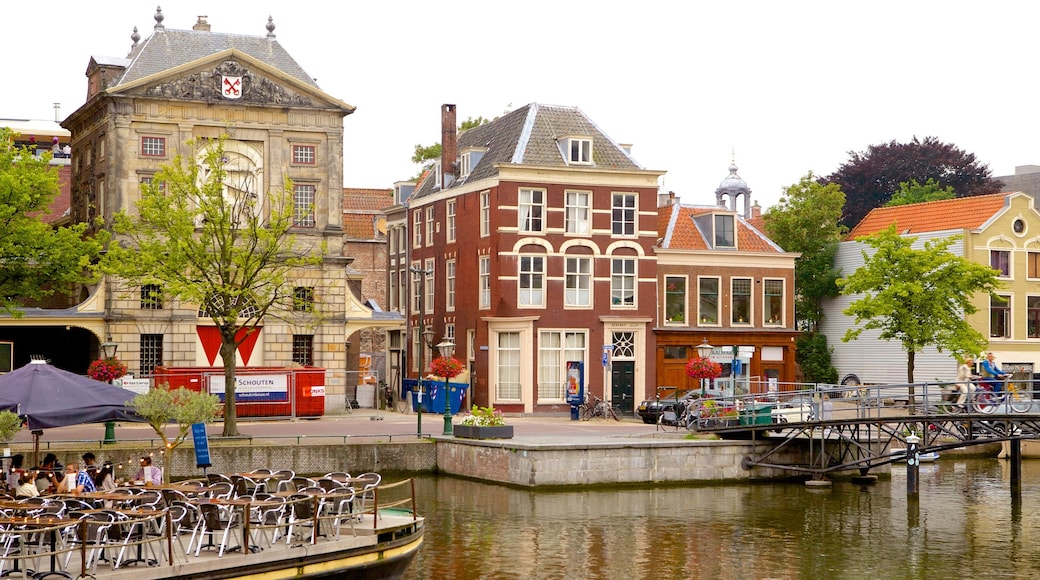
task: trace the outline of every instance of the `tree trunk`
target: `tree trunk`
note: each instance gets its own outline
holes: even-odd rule
[[[234,334],[228,336],[222,333],[222,341],[220,352],[224,364],[225,386],[224,419],[222,436],[227,437],[238,436],[236,408],[236,383],[235,379],[236,363],[236,344]]]

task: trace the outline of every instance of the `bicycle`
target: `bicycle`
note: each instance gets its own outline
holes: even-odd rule
[[[1006,403],[1013,412],[1026,413],[1032,408],[1032,396],[1027,388],[1019,388],[1018,384],[1010,381],[1010,377],[1005,377],[1002,392],[995,392],[990,382],[982,381],[975,383],[975,391],[972,402],[973,407],[976,412],[987,414],[994,414],[998,407]]]
[[[594,417],[611,418],[620,422],[620,418],[615,409],[607,402],[592,395],[588,395],[585,402],[579,405],[579,417],[583,420],[588,421]],[[592,399],[591,403],[589,398]]]

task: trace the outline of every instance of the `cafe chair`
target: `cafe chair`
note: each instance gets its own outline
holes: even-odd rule
[[[288,527],[286,535],[286,544],[290,546],[295,538],[300,543],[313,543],[315,519],[314,520],[316,498],[312,496],[303,494],[293,494],[286,501],[288,512]],[[304,537],[304,532],[308,533]]]
[[[351,488],[347,487],[343,487],[330,493],[330,497],[326,498],[326,505],[328,509],[327,515],[331,517],[331,524],[332,526],[331,535],[338,539],[341,533],[341,527],[345,524],[349,524],[353,536],[356,536],[355,521],[355,516],[353,509],[355,498],[355,491]]]
[[[228,542],[237,538],[239,534],[231,534],[232,530],[240,529],[242,524],[241,518],[237,509],[231,506],[223,506],[211,503],[203,503],[199,505],[200,511],[200,520],[196,528],[198,535],[198,540],[196,544],[195,555],[199,555],[203,547],[218,547],[218,558],[222,556],[224,552],[233,549],[242,548],[240,543],[229,547]],[[220,538],[219,544],[213,543],[218,534]],[[204,545],[202,539],[208,536],[209,542]]]
[[[291,479],[292,484],[295,486],[295,490],[300,490],[307,487],[311,487],[317,485],[313,479],[301,476],[296,476]]]
[[[381,482],[381,475],[373,472],[366,472],[354,478],[361,481],[355,488],[359,495],[360,511],[363,515],[367,510],[374,508],[375,491]]]
[[[64,566],[66,570],[73,556],[79,557],[81,548],[86,550],[86,566],[82,572],[91,571],[96,577],[96,570],[98,561],[103,559],[104,552],[109,540],[108,532],[115,519],[115,515],[105,512],[85,513],[73,511],[69,513],[69,517],[80,520],[80,524],[71,527],[66,539],[66,544],[70,549],[66,555]]]
[[[233,488],[233,498],[244,498],[253,499],[258,488],[258,483],[249,478],[239,475],[234,475],[230,477]]]
[[[192,514],[185,503],[177,503],[170,505],[167,509],[167,518],[169,518],[169,527],[171,531],[173,541],[177,543],[180,549],[180,553],[187,555],[189,548],[184,547],[182,536],[192,529],[193,525],[191,516]]]
[[[262,500],[264,505],[252,507],[250,515],[251,545],[260,548],[271,547],[280,540],[281,530],[286,524],[286,506],[284,498],[271,496]]]
[[[220,499],[231,499],[234,491],[233,485],[229,482],[221,482],[211,483],[207,488],[206,494],[209,498]]]
[[[115,517],[109,529],[109,546],[107,553],[116,555],[112,563],[114,569],[133,563],[143,562],[147,564],[160,561],[154,543],[147,541],[147,520],[140,518],[132,517],[118,511],[104,510]],[[151,554],[151,560],[146,559],[142,554],[146,543]],[[128,557],[127,549],[131,550]]]

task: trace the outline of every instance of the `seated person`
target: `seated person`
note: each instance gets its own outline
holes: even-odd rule
[[[77,463],[70,463],[66,468],[64,476],[57,486],[57,493],[72,493],[77,494],[85,492],[94,492],[96,489],[93,479],[86,470],[79,470]]]
[[[981,369],[984,382],[988,384],[994,393],[1002,393],[1004,380],[1012,376],[1008,373],[1006,373],[997,365],[993,352],[988,352],[986,358],[981,364]]]
[[[152,462],[151,457],[147,456],[141,457],[141,468],[137,473],[134,480],[144,481],[146,485],[162,485],[162,473],[160,468],[152,466]]]
[[[36,484],[34,483],[32,474],[23,473],[19,480],[19,484],[15,491],[15,498],[23,498],[38,497],[40,494]]]

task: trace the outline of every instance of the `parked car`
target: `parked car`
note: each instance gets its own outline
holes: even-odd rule
[[[676,403],[675,395],[665,398],[645,400],[638,406],[637,413],[644,423],[649,424],[655,424],[663,412],[670,411],[674,412],[674,407]],[[681,403],[693,397],[695,393],[691,391],[679,396],[679,401]]]

